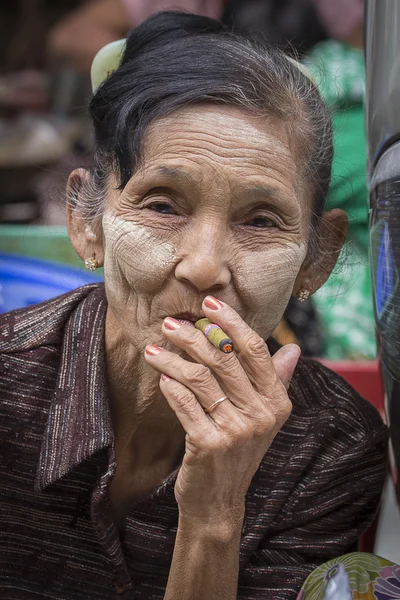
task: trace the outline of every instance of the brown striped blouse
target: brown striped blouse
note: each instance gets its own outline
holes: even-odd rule
[[[115,458],[105,378],[104,335],[106,300],[103,285],[89,285],[52,300],[0,316],[0,537],[0,599],[7,600],[55,599],[60,600],[163,599],[177,530],[178,509],[174,497],[175,470],[145,499],[131,506],[124,536],[121,540],[110,516],[108,490],[115,471]],[[357,395],[343,380],[316,362],[301,360],[291,383],[292,415],[267,452],[248,490],[241,544],[238,600],[293,600],[306,576],[320,563],[353,549],[360,534],[370,523],[377,508],[385,476],[387,431],[375,409]]]

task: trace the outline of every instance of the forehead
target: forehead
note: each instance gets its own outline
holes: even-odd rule
[[[203,105],[177,111],[169,116],[155,121],[149,128],[144,140],[143,155],[143,165],[147,166],[166,155],[170,155],[178,151],[181,156],[203,159],[212,158],[233,168],[239,158],[246,164],[251,163],[261,171],[278,157],[293,164],[294,156],[290,144],[290,137],[287,125],[273,116],[266,119],[250,114],[246,110],[233,107],[213,106]]]

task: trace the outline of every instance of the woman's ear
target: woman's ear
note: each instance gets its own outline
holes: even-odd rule
[[[76,252],[83,261],[92,257],[97,261],[97,267],[103,266],[104,258],[104,253],[102,239],[102,232],[99,224],[91,223],[84,219],[81,208],[84,202],[90,202],[90,195],[86,192],[91,189],[90,182],[90,174],[86,169],[80,168],[75,170],[70,174],[67,185],[67,225],[70,239],[73,247]]]
[[[318,254],[313,262],[306,260],[298,276],[294,287],[293,294],[298,297],[302,290],[308,290],[312,296],[327,280],[335,266],[341,250],[345,241],[348,229],[348,220],[344,211],[340,209],[334,209],[330,211],[323,213],[318,226],[318,239],[320,240]]]

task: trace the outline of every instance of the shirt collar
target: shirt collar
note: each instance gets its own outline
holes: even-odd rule
[[[74,467],[100,450],[113,442],[111,419],[106,387],[105,366],[105,320],[107,303],[103,284],[93,289],[92,285],[85,295],[83,299],[71,313],[66,323],[63,338],[57,380],[43,441],[35,483],[36,489],[41,490],[66,474]]]

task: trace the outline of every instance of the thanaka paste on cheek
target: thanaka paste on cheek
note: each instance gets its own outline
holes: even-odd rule
[[[104,263],[105,277],[108,290],[114,295],[122,292],[128,295],[150,295],[160,290],[174,263],[176,254],[174,246],[168,242],[162,241],[147,227],[131,221],[126,221],[107,212],[102,219],[105,249]],[[121,285],[125,287],[130,289],[121,289]]]
[[[236,270],[236,282],[239,295],[244,301],[249,310],[248,320],[250,325],[265,339],[270,336],[282,317],[291,295],[296,279],[306,255],[306,248],[305,244],[288,243],[280,247],[271,248],[246,254],[241,258]]]

